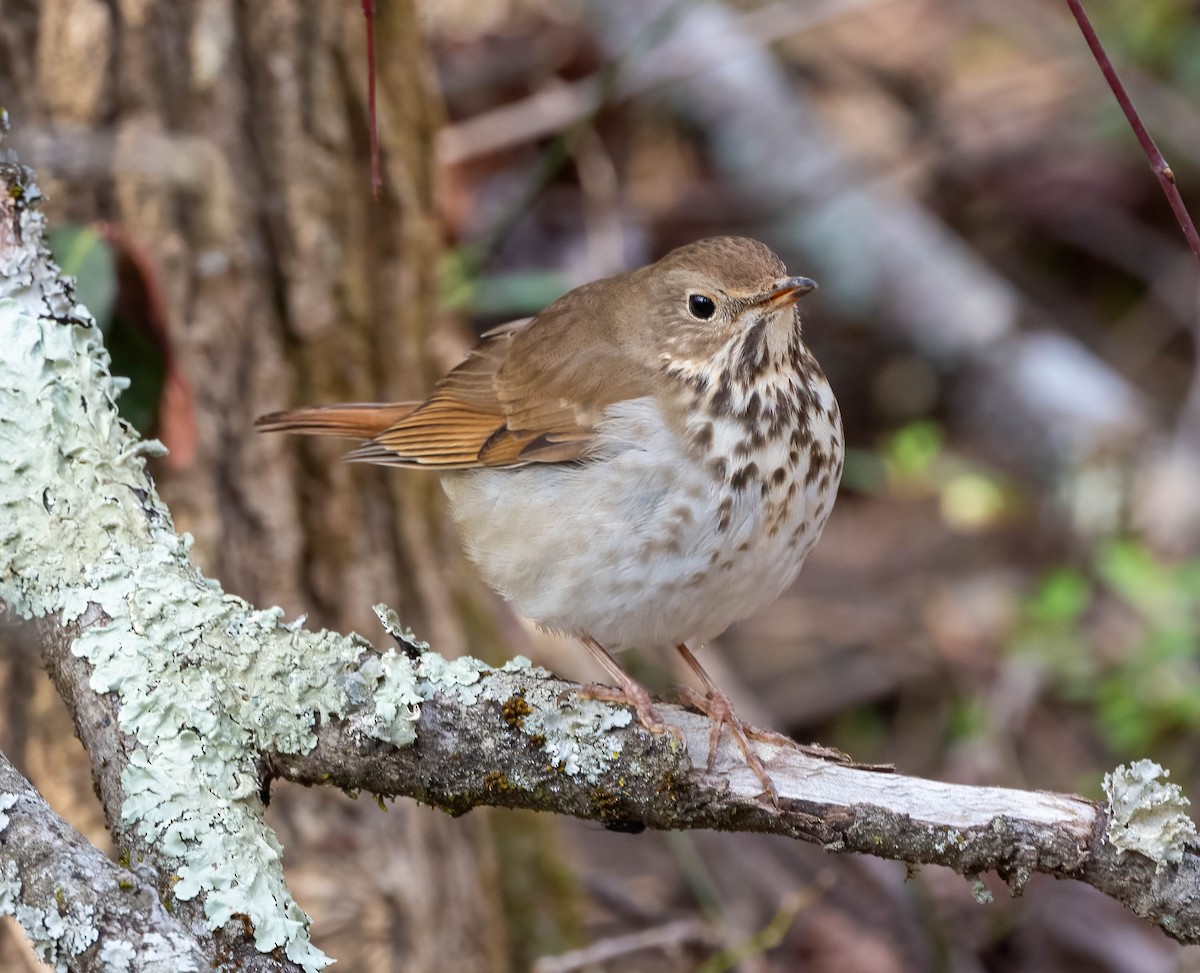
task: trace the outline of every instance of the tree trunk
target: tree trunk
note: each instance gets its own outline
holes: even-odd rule
[[[365,33],[360,4],[266,0],[41,0],[8,0],[0,14],[0,102],[13,119],[13,147],[38,170],[52,223],[106,221],[126,258],[142,275],[141,311],[165,319],[169,364],[183,381],[167,384],[157,429],[176,453],[154,471],[178,527],[195,535],[197,560],[231,592],[338,629],[380,634],[369,606],[382,600],[442,652],[453,655],[481,634],[463,630],[462,617],[489,631],[490,604],[465,570],[434,479],[341,464],[339,445],[254,435],[251,422],[260,413],[297,404],[419,397],[433,378],[428,339],[435,317],[439,238],[433,212],[431,140],[441,115],[411,2],[380,3],[377,40],[385,188],[379,200],[371,198],[367,135]],[[490,831],[485,817],[459,822],[404,802],[384,816],[369,799],[351,805],[342,794],[282,792],[272,812],[288,850],[288,869],[297,897],[315,917],[314,940],[352,969],[503,970],[506,956]],[[393,882],[387,871],[393,864],[420,882]]]

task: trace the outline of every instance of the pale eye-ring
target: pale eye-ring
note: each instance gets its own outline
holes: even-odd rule
[[[688,308],[691,314],[695,317],[702,320],[708,320],[715,314],[716,306],[712,298],[702,294],[694,293],[688,296]]]

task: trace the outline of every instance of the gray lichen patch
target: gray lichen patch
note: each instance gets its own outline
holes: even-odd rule
[[[13,916],[25,930],[37,954],[42,960],[64,971],[67,967],[67,961],[87,949],[98,937],[90,908],[77,907],[60,912],[57,908],[31,906],[22,900],[22,884],[16,861],[5,856],[0,862],[0,916]],[[11,821],[5,812],[17,804],[18,798],[15,794],[0,794],[0,842]]]
[[[63,905],[61,909],[52,905],[42,906],[31,906],[17,899],[11,914],[27,933],[36,952],[43,961],[59,970],[66,971],[73,960],[92,946],[99,936],[91,906],[70,902]],[[5,894],[0,890],[0,900]],[[4,882],[0,876],[0,886]]]
[[[1177,785],[1159,780],[1169,776],[1169,772],[1153,761],[1144,759],[1117,769],[1104,777],[1103,787],[1109,802],[1109,819],[1108,840],[1121,854],[1132,851],[1145,855],[1156,863],[1156,871],[1161,871],[1165,864],[1180,861],[1187,846],[1197,842],[1197,829],[1186,811],[1191,804]]]
[[[17,906],[20,902],[21,883],[15,862],[9,859],[0,862],[0,915],[15,915]]]
[[[42,960],[59,970],[67,970],[69,963],[95,943],[99,935],[91,906],[72,902],[32,905],[22,900],[22,886],[16,862],[11,859],[0,860],[0,916],[12,916],[26,932],[35,951]],[[0,807],[11,807],[15,800],[12,795],[0,796]],[[7,826],[7,819],[0,823],[0,831]],[[12,800],[5,804],[7,797]]]

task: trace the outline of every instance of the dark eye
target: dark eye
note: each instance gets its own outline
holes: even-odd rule
[[[702,294],[693,294],[688,296],[688,307],[691,314],[697,318],[702,320],[706,320],[712,317],[715,312],[715,304],[712,299]]]

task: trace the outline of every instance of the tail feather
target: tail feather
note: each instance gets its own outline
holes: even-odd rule
[[[271,413],[257,419],[254,426],[261,432],[284,432],[307,435],[320,435],[367,440],[375,438],[397,422],[417,409],[421,403],[417,402],[400,403],[353,403],[296,409]]]

